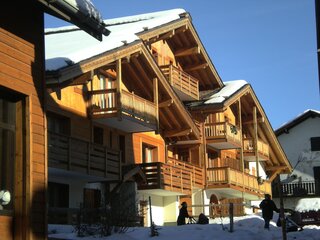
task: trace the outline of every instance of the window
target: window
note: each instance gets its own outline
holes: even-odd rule
[[[320,137],[312,137],[310,138],[311,144],[311,151],[320,151]]]
[[[154,146],[143,143],[142,146],[142,162],[144,163],[148,163],[157,161],[156,157],[157,155],[157,148]]]
[[[104,129],[96,126],[94,126],[93,131],[93,139],[94,143],[103,145],[104,141],[103,142]]]
[[[70,119],[66,117],[57,114],[51,113],[47,113],[48,126],[48,130],[53,133],[63,134],[66,135],[70,135]]]
[[[48,191],[49,203],[49,207],[55,207],[64,208],[68,208],[69,206],[69,185],[65,184],[50,182],[48,184]]]

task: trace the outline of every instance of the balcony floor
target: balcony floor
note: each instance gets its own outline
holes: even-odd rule
[[[213,191],[211,192],[217,193],[224,196],[228,196],[230,198],[240,198],[244,197],[245,199],[252,200],[256,200],[260,199],[259,196],[260,195],[256,192],[253,192],[246,190],[245,191],[243,194],[242,189],[243,191],[242,187],[225,184],[219,185],[210,185],[210,183],[206,190],[204,191],[209,192]],[[263,194],[260,194],[261,196],[262,198]]]
[[[143,121],[137,120],[136,119],[131,117],[124,114],[122,114],[122,120],[118,120],[118,118],[116,117],[108,118],[110,117],[100,118],[94,118],[94,121],[99,123],[102,124],[107,125],[112,127],[123,131],[132,133],[133,132],[140,132],[155,131],[156,129],[156,125],[148,123]]]

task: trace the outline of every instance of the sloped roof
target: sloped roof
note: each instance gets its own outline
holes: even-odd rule
[[[225,85],[221,88],[216,90],[212,90],[201,92],[201,100],[197,101],[194,101],[186,104],[187,107],[194,108],[201,107],[205,107],[209,105],[220,104],[218,105],[222,104],[229,99],[236,93],[241,90],[244,86],[249,85],[245,80],[233,80],[235,81],[231,81],[223,82],[224,84]]]
[[[311,109],[308,109],[306,110],[293,119],[285,123],[275,130],[275,134],[278,136],[282,134],[287,132],[290,129],[294,127],[304,121],[311,117],[312,118],[316,117],[320,117],[320,111]]]
[[[66,27],[51,29],[46,29],[45,43],[46,45],[46,71],[55,71],[68,66],[81,62],[81,61],[98,55],[136,41],[141,41],[136,34],[143,31],[158,27],[167,23],[171,22],[180,18],[180,14],[185,13],[185,10],[181,9],[174,9],[172,10],[164,11],[119,18],[112,19],[104,21],[104,23],[111,32],[108,37],[103,36],[101,43],[93,39],[78,28],[74,27]]]

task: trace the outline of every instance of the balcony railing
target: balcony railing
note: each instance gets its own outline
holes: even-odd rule
[[[258,139],[257,145],[258,149],[258,154],[264,159],[269,159],[269,145]],[[255,152],[254,144],[254,140],[252,139],[245,139],[244,138],[243,143],[244,154],[254,154]]]
[[[199,100],[199,82],[198,80],[187,73],[183,71],[172,65],[163,65],[165,66],[161,66],[161,68],[164,74],[167,78],[172,87],[173,87],[177,90],[191,97],[190,99],[181,99],[184,100]]]
[[[204,187],[203,171],[202,169],[193,165],[172,159],[169,159],[167,163],[156,162],[139,164],[145,175],[146,175],[147,183],[142,185],[139,185],[138,189],[160,189],[182,193],[187,195],[192,193],[192,188],[197,187]]]
[[[236,147],[240,147],[241,145],[241,141],[240,130],[238,127],[226,122],[219,122],[217,123],[205,123],[205,134],[207,141],[212,140],[218,143],[221,141],[225,142],[229,142],[235,146]]]
[[[314,181],[300,181],[302,182],[285,183],[281,183],[281,185],[282,193],[284,197],[302,197],[315,196],[319,196],[320,194],[320,182]],[[274,198],[275,197],[279,197],[280,193],[279,192],[279,184],[273,184],[272,189]]]
[[[121,95],[121,100],[119,104],[117,97],[117,89],[106,89],[104,90],[95,90],[90,92],[91,96],[90,108],[91,116],[96,118],[107,117],[115,117],[118,113],[118,111],[137,120],[151,124],[156,124],[157,120],[157,112],[156,105],[152,102],[145,99],[127,91],[122,90]]]
[[[48,132],[48,151],[49,167],[57,168],[67,170],[83,173],[96,176],[109,178],[115,180],[121,179],[121,153],[117,151],[98,144],[55,133]]]
[[[266,181],[259,185],[256,177],[228,167],[222,167],[218,168],[207,168],[207,182],[209,186],[221,187],[222,188],[228,187],[232,188],[232,186],[237,187],[239,189],[243,189],[247,192],[251,192],[251,193],[256,195],[271,194],[271,184]]]

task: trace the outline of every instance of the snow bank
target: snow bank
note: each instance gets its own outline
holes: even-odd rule
[[[297,205],[295,209],[296,211],[301,212],[315,211],[319,211],[320,209],[320,198],[304,198],[299,200]]]

